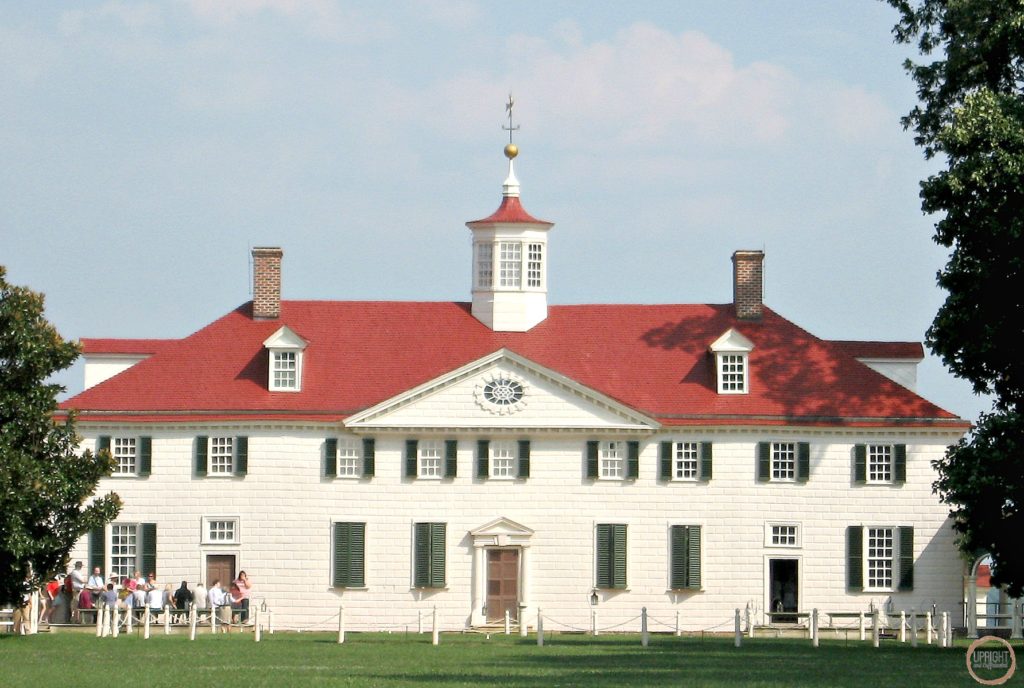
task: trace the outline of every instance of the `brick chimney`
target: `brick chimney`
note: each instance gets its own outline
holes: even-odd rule
[[[253,299],[252,314],[254,319],[277,319],[280,315],[281,287],[281,264],[283,253],[282,249],[278,247],[254,247],[251,253],[253,261]]]
[[[734,266],[734,304],[738,318],[752,320],[761,318],[763,313],[763,265],[764,251],[741,250],[734,252],[732,259]]]

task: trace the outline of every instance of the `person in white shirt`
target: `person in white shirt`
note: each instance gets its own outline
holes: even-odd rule
[[[79,610],[79,600],[81,593],[87,582],[87,577],[84,570],[82,561],[76,561],[73,569],[70,574],[72,581],[71,616],[71,623],[77,623],[80,621]]]
[[[230,601],[226,593],[221,587],[219,579],[213,582],[208,594],[209,604],[220,622],[225,625],[225,630],[229,633],[231,617],[231,606]]]
[[[106,591],[106,583],[101,572],[100,567],[94,567],[92,575],[89,577],[85,587],[91,591],[95,599],[98,599],[101,594]]]

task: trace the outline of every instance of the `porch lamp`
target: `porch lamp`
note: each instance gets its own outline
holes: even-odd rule
[[[590,602],[591,606],[597,606],[599,601],[599,597],[596,588],[591,591],[590,597]]]

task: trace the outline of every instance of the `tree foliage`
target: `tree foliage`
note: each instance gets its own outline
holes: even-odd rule
[[[81,535],[112,520],[120,510],[120,499],[113,493],[84,504],[95,491],[99,479],[113,470],[109,453],[78,455],[73,416],[55,424],[54,415],[61,386],[45,382],[54,373],[68,367],[78,357],[78,345],[63,340],[52,325],[43,317],[43,295],[7,283],[5,269],[0,265],[0,605],[12,604],[66,566],[69,550]]]
[[[971,434],[935,463],[940,476],[933,487],[951,508],[964,552],[990,551],[993,559],[996,584],[1007,586],[1011,594],[1024,593],[1024,564],[1019,537],[1024,499],[1024,358],[1016,351],[1024,331],[1024,75],[1024,2],[1011,0],[887,0],[901,15],[893,31],[898,42],[915,44],[922,56],[937,56],[919,64],[909,60],[904,65],[916,83],[920,102],[903,120],[927,156],[946,160],[945,168],[921,182],[922,209],[937,216],[934,240],[951,250],[949,260],[938,274],[938,282],[948,293],[927,334],[928,345],[956,375],[970,381],[977,393],[994,394],[994,411],[982,415]]]

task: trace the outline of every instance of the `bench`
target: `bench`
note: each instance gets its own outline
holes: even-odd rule
[[[13,632],[14,622],[14,610],[10,608],[0,609],[0,627],[6,627]]]

